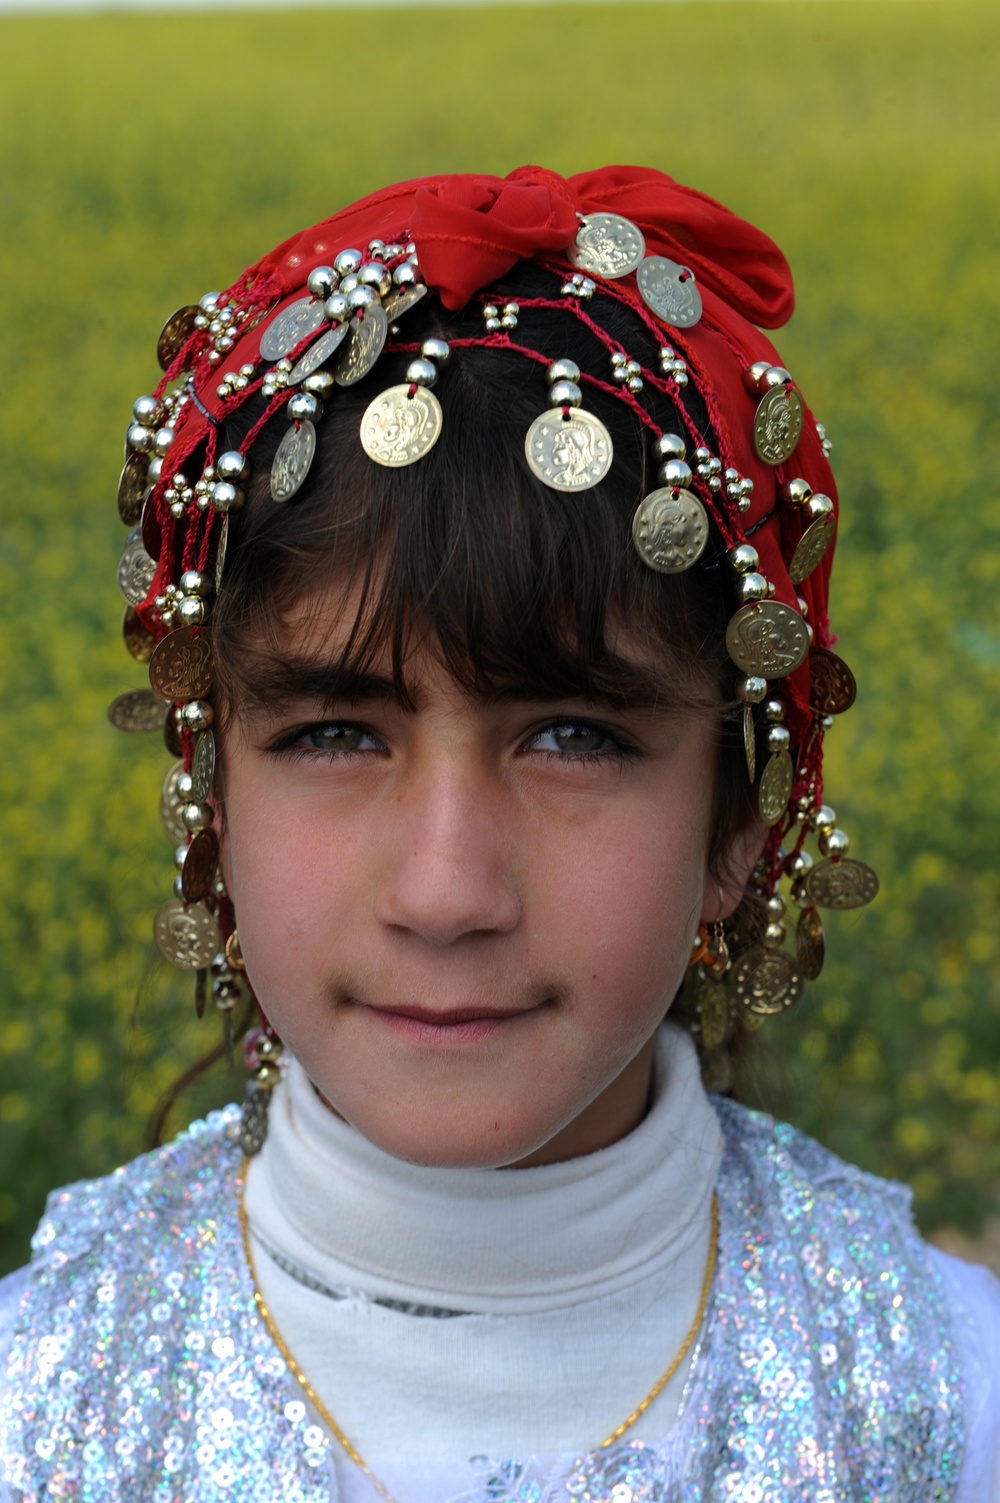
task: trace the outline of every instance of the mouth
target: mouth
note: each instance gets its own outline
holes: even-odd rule
[[[400,1004],[388,1006],[361,1004],[381,1025],[411,1042],[433,1045],[458,1045],[482,1042],[518,1025],[539,1011],[537,1005],[515,1010],[478,1005],[455,1008],[433,1008],[418,1004]]]

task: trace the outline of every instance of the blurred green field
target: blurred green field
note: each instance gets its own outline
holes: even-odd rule
[[[19,1263],[49,1187],[105,1170],[140,1149],[144,1119],[165,1083],[208,1043],[184,992],[149,964],[151,911],[167,895],[173,868],[156,812],[166,753],[111,732],[103,713],[114,694],[143,680],[120,646],[114,572],[122,534],[113,499],[130,401],[155,381],[154,336],[167,312],[220,284],[275,241],[386,180],[440,170],[504,171],[530,160],[570,172],[609,161],[650,162],[718,197],[775,235],[796,271],[801,311],[778,343],[831,437],[845,507],[833,615],[863,693],[830,741],[828,792],[861,855],[881,871],[884,895],[870,911],[831,922],[829,969],[796,1013],[770,1027],[759,1087],[770,1103],[851,1159],[914,1184],[922,1225],[977,1227],[1000,1187],[1000,783],[995,735],[1000,699],[1000,449],[996,420],[1000,219],[997,186],[1000,9],[985,3],[704,4],[685,5],[103,17],[0,20],[0,326],[2,333],[0,592],[0,808],[0,1268]],[[242,1081],[220,1077],[209,1094],[214,1101],[242,1091]]]

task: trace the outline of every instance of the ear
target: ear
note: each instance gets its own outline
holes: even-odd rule
[[[709,878],[706,886],[700,919],[705,924],[721,921],[732,915],[742,899],[751,873],[765,845],[770,830],[755,810],[737,832],[721,858],[717,875]]]

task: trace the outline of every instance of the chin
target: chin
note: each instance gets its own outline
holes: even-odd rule
[[[512,1124],[506,1125],[496,1120],[458,1125],[454,1123],[387,1122],[367,1123],[362,1116],[354,1118],[345,1113],[352,1125],[380,1150],[398,1159],[421,1167],[449,1169],[495,1169],[512,1165],[543,1147],[551,1135],[542,1130],[532,1135]]]

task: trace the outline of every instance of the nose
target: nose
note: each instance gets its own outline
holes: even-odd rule
[[[515,875],[513,811],[507,810],[502,792],[484,771],[440,763],[408,778],[386,813],[384,859],[380,864],[373,911],[379,924],[409,932],[434,945],[447,946],[469,936],[505,934],[515,928],[522,914]]]

